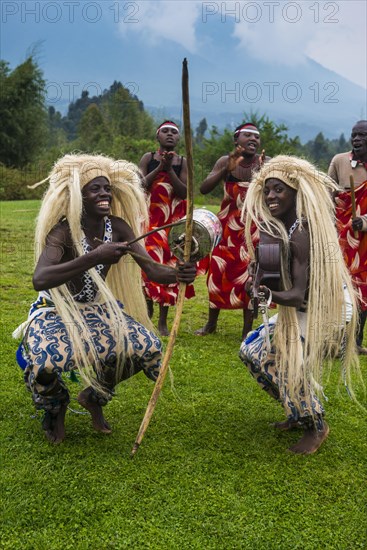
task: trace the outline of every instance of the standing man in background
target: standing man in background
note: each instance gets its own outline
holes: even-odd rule
[[[367,348],[363,347],[363,338],[367,315],[367,120],[360,120],[353,126],[351,135],[352,151],[335,155],[331,162],[328,173],[331,178],[339,185],[340,190],[335,199],[336,205],[336,214],[338,222],[339,239],[344,257],[359,295],[359,327],[356,342],[359,355],[367,355]],[[355,191],[356,216],[353,218],[352,205],[352,197],[350,189],[350,177],[354,177]]]

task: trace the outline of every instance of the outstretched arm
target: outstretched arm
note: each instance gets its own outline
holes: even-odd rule
[[[68,226],[60,224],[52,229],[46,240],[46,245],[39,259],[34,272],[33,279],[33,287],[38,291],[53,288],[68,282],[79,276],[84,272],[100,264],[110,265],[118,262],[121,257],[127,253],[127,247],[118,242],[107,243],[99,246],[87,254],[75,258]]]
[[[234,151],[227,155],[220,158],[215,164],[212,170],[207,177],[202,183],[200,189],[200,193],[205,194],[210,193],[220,182],[225,180],[231,171],[233,171],[243,158],[242,155],[243,147],[237,146]]]
[[[182,263],[178,263],[176,268],[155,262],[149,255],[144,247],[138,242],[131,245],[126,244],[136,238],[130,226],[124,221],[118,218],[115,222],[117,237],[123,241],[119,243],[127,253],[131,252],[132,257],[145,273],[149,280],[162,284],[169,284],[177,282],[192,283],[196,276],[196,264],[191,262]]]
[[[219,159],[215,164],[212,170],[207,177],[202,183],[200,187],[200,192],[203,194],[207,194],[211,192],[221,181],[225,180],[228,173],[228,162],[229,156],[224,156]]]
[[[146,250],[137,243],[135,243],[127,248],[134,259],[145,273],[148,279],[159,284],[170,284],[178,282],[189,284],[193,282],[196,276],[196,264],[192,262],[183,262],[177,261],[176,268],[155,262],[147,253]]]

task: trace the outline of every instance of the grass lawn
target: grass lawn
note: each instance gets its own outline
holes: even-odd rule
[[[317,454],[307,457],[290,455],[285,449],[299,438],[299,433],[276,433],[270,423],[284,418],[281,407],[260,390],[238,358],[242,315],[240,311],[221,312],[218,333],[202,338],[194,336],[193,331],[203,325],[207,316],[206,279],[200,278],[195,285],[197,297],[185,303],[181,327],[172,359],[173,384],[167,379],[148,430],[134,459],[129,456],[153,387],[142,373],[120,385],[115,398],[105,411],[114,431],[109,437],[94,432],[88,416],[68,411],[66,419],[67,438],[60,446],[52,446],[46,440],[22,380],[22,373],[14,359],[17,342],[11,338],[12,330],[26,319],[28,307],[36,295],[31,285],[34,218],[39,204],[36,200],[1,203],[2,247],[2,315],[1,482],[1,529],[0,548],[15,550],[36,549],[85,550],[124,549],[263,549],[302,550],[366,548],[366,458],[367,454],[366,417],[338,383],[338,361],[324,389],[329,400],[326,406],[331,435]],[[71,380],[69,386],[74,398],[81,387]],[[362,366],[366,376],[367,359],[363,357]],[[80,410],[74,400],[70,407]]]

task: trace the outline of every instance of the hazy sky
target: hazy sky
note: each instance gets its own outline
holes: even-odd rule
[[[338,73],[363,87],[367,88],[367,42],[366,38],[367,4],[366,0],[317,1],[307,0],[294,2],[282,1],[230,1],[226,2],[174,0],[168,1],[157,1],[131,2],[130,12],[119,25],[121,33],[135,35],[149,47],[164,38],[183,46],[191,53],[200,53],[204,56],[210,56],[210,51],[205,51],[210,45],[209,39],[220,40],[220,35],[213,36],[211,32],[211,23],[220,17],[221,25],[235,24],[233,36],[237,39],[237,46],[253,57],[263,60],[280,62],[290,66],[299,64],[308,56],[326,67]],[[139,21],[129,24],[129,19]]]
[[[347,0],[325,1],[301,0],[290,2],[284,0],[274,1],[232,1],[162,0],[128,1],[102,0],[96,1],[52,0],[3,0],[1,6],[1,25],[2,29],[1,56],[15,65],[25,57],[25,52],[37,38],[45,41],[45,49],[52,47],[52,41],[59,44],[58,53],[60,57],[58,61],[62,65],[63,48],[68,48],[69,41],[77,48],[89,48],[88,42],[78,41],[78,33],[87,25],[98,31],[105,27],[106,32],[105,39],[100,41],[100,48],[107,48],[107,40],[120,36],[132,40],[130,55],[134,56],[134,43],[138,42],[140,47],[150,48],[165,40],[173,47],[178,44],[189,53],[198,53],[209,59],[211,44],[221,42],[221,28],[231,26],[235,46],[251,57],[292,66],[299,64],[308,56],[328,68],[366,88],[367,46],[366,36],[367,4],[366,0]],[[164,59],[158,59],[157,64],[164,63]]]
[[[180,116],[172,107],[181,105],[181,67],[183,58],[188,57],[190,74],[190,97],[197,117],[208,116],[209,123],[223,125],[225,120],[215,120],[222,110],[226,123],[235,124],[225,113],[231,112],[236,120],[239,113],[257,109],[286,121],[289,126],[297,121],[314,125],[329,133],[348,131],[353,120],[366,116],[366,92],[340,80],[337,74],[367,90],[367,43],[366,32],[367,0],[290,0],[223,1],[167,0],[1,0],[1,57],[14,67],[23,61],[36,45],[36,57],[47,82],[46,101],[65,114],[70,102],[80,97],[82,91],[87,90],[91,96],[100,94],[117,79],[148,106],[160,110],[155,117]],[[253,80],[260,90],[263,103],[250,101],[243,91]],[[283,90],[290,84],[302,88],[302,97],[296,103],[284,97]],[[208,82],[221,90],[207,99],[206,88]],[[277,84],[275,101],[269,95],[268,82]],[[223,91],[236,89],[237,84],[243,93],[240,97]],[[310,58],[327,69],[325,73],[310,63]]]

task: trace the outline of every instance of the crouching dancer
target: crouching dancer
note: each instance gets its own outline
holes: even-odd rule
[[[355,352],[356,307],[354,293],[349,274],[342,257],[334,222],[331,192],[335,186],[331,179],[304,160],[292,157],[278,156],[266,163],[256,177],[249,189],[244,206],[246,214],[246,241],[251,247],[250,226],[252,220],[266,236],[281,238],[281,290],[272,292],[265,286],[259,286],[269,303],[272,301],[279,305],[278,314],[270,319],[269,327],[263,326],[249,334],[242,344],[240,350],[240,357],[260,386],[283,405],[287,418],[285,422],[276,423],[275,427],[282,430],[304,428],[303,437],[288,450],[298,454],[313,454],[328,436],[329,428],[324,419],[324,410],[321,403],[322,391],[322,367],[324,359],[335,357],[341,349],[348,382],[351,366],[358,367],[358,358]]]
[[[154,282],[170,284],[176,281],[190,283],[195,279],[196,269],[194,264],[186,263],[174,268],[155,263],[139,243],[128,245],[143,229],[142,225],[148,221],[148,213],[138,168],[130,163],[101,156],[79,155],[67,155],[56,163],[49,177],[49,187],[42,202],[36,229],[36,266],[33,278],[33,286],[39,293],[38,300],[32,305],[28,319],[23,325],[24,336],[16,357],[25,371],[25,382],[32,395],[36,409],[44,411],[43,429],[49,441],[59,444],[65,437],[64,421],[69,394],[61,373],[77,369],[85,386],[78,396],[79,403],[91,413],[93,427],[99,432],[110,433],[111,429],[103,415],[102,408],[111,398],[116,384],[141,371],[154,382],[158,376],[161,359],[161,342],[152,331],[141,283],[141,268]]]

